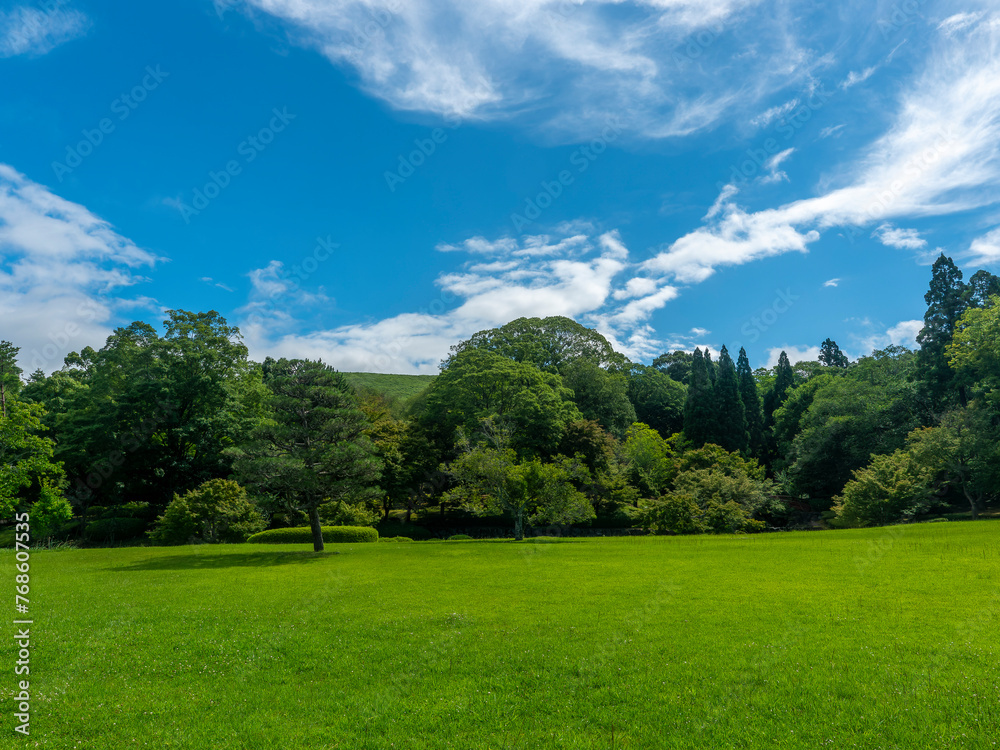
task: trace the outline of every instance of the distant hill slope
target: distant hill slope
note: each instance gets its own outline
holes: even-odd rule
[[[367,373],[355,373],[345,372],[344,375],[355,388],[368,388],[392,397],[396,397],[402,401],[406,401],[424,390],[436,376],[432,375],[414,375]]]

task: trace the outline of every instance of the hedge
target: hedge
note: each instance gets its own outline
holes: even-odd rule
[[[252,535],[247,539],[247,543],[293,544],[314,542],[311,527],[296,527],[268,530]],[[324,543],[358,543],[377,542],[379,538],[378,532],[374,528],[368,527],[338,526],[322,526]]]

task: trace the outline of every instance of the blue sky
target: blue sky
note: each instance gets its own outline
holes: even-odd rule
[[[100,346],[113,328],[139,318],[157,324],[167,309],[218,310],[242,329],[253,356],[315,356],[347,371],[433,372],[450,345],[476,331],[522,316],[567,315],[602,332],[637,362],[676,348],[746,346],[754,365],[773,363],[782,348],[804,359],[829,335],[854,357],[891,343],[913,346],[933,258],[946,251],[967,271],[1000,268],[1000,16],[991,3],[906,0],[831,3],[730,0],[181,0],[168,4],[62,0],[0,1],[0,336],[22,347],[22,367],[52,371],[68,351]]]

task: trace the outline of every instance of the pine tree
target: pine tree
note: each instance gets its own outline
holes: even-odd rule
[[[740,348],[737,367],[740,395],[744,406],[747,425],[749,455],[763,460],[766,452],[764,437],[762,404],[745,348]]]
[[[924,326],[917,337],[920,348],[918,363],[925,391],[936,409],[944,410],[955,403],[956,399],[964,406],[966,402],[964,389],[956,381],[955,373],[949,365],[945,356],[946,347],[951,341],[957,321],[968,305],[967,298],[968,289],[962,281],[963,275],[951,259],[941,254],[932,266],[932,279],[924,300],[928,306],[924,316]]]
[[[819,362],[828,367],[846,368],[850,364],[850,360],[841,350],[835,341],[828,338],[821,344],[821,352],[819,358]]]
[[[702,446],[712,438],[715,433],[715,422],[713,386],[709,374],[710,359],[706,360],[700,349],[695,349],[689,377],[687,399],[684,412],[684,435],[698,447]]]
[[[718,374],[714,389],[715,403],[716,429],[714,442],[730,452],[741,451],[745,453],[748,449],[749,441],[745,409],[740,394],[739,382],[735,365],[725,345],[722,346],[718,367]]]

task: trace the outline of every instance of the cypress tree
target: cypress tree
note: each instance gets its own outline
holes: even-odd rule
[[[767,452],[764,439],[763,416],[761,401],[745,349],[741,348],[739,354],[737,366],[737,372],[740,394],[745,410],[747,426],[749,451],[750,455],[762,460]]]
[[[715,415],[713,409],[713,388],[709,373],[710,359],[706,360],[700,349],[696,349],[692,361],[684,413],[684,435],[698,447],[711,440],[715,432]]]
[[[777,453],[777,446],[773,433],[774,423],[774,413],[785,401],[794,381],[794,374],[786,353],[782,350],[776,370],[775,380],[764,398],[764,420],[766,447],[766,461],[770,465]]]
[[[918,356],[919,370],[924,389],[936,409],[943,410],[954,404],[956,399],[964,406],[966,401],[964,390],[956,381],[955,373],[950,367],[945,356],[946,347],[951,342],[956,323],[967,306],[967,286],[962,282],[963,275],[951,259],[942,253],[933,265],[930,286],[924,300],[928,306],[924,316],[924,326],[918,335],[917,340],[921,347]]]
[[[828,367],[847,368],[850,362],[848,357],[844,354],[835,341],[828,338],[821,344],[821,353],[819,357],[820,363]]]
[[[716,364],[712,361],[711,354],[707,346],[703,353],[707,368],[708,375],[713,386],[714,386],[717,380],[717,376],[718,372]]]
[[[747,452],[749,443],[746,414],[740,391],[736,368],[726,346],[722,346],[718,368],[718,374],[714,389],[716,422],[716,433],[714,442],[730,452]]]

